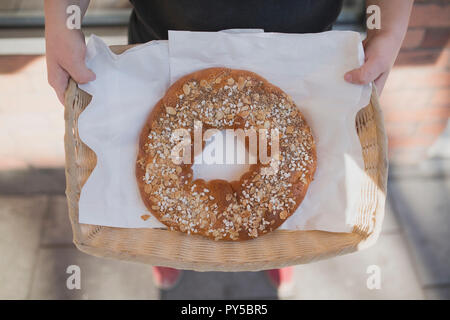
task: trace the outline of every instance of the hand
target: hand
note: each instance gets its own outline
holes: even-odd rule
[[[359,84],[367,84],[374,81],[378,94],[381,94],[390,71],[396,59],[401,45],[402,40],[394,35],[378,32],[367,35],[369,36],[363,41],[363,45],[365,52],[365,62],[361,67],[348,72],[344,75],[344,79],[350,83]]]
[[[81,84],[86,83],[95,79],[95,75],[91,70],[87,68],[85,62],[86,46],[83,33],[79,30],[70,30],[63,26],[57,29],[50,26],[46,26],[46,56],[48,77],[48,81],[55,91],[61,103],[64,104],[64,94],[68,84],[69,77],[72,77],[77,83]]]

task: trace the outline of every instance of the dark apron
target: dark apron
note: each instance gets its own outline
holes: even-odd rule
[[[237,28],[258,28],[268,32],[299,33],[315,33],[330,30],[341,10],[343,0],[130,0],[134,8],[130,17],[129,32],[129,43],[141,43],[158,39],[167,39],[169,30],[214,31]]]

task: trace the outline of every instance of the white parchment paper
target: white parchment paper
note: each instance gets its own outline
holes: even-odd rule
[[[130,49],[120,55],[115,55],[100,38],[92,35],[87,48],[87,65],[96,73],[96,80],[79,87],[92,95],[92,101],[80,115],[78,121],[79,137],[97,154],[97,164],[81,191],[79,203],[79,219],[80,223],[119,227],[165,227],[153,215],[145,222],[139,217],[148,211],[140,198],[135,176],[135,165],[139,133],[151,108],[164,94],[169,84],[168,42],[153,42]]]
[[[312,230],[322,230],[338,232],[350,232],[354,221],[354,215],[359,204],[363,163],[360,146],[354,124],[356,112],[369,102],[371,90],[369,86],[359,86],[346,83],[342,78],[345,72],[361,65],[365,61],[359,33],[339,31],[303,35],[254,32],[249,33],[195,32],[176,31],[169,33],[169,42],[151,42],[131,49],[120,55],[113,54],[99,38],[93,36],[88,45],[87,65],[97,74],[97,80],[80,87],[94,96],[92,102],[79,117],[79,130],[81,139],[98,155],[97,165],[81,192],[79,207],[79,218],[81,223],[85,223],[119,227],[164,227],[153,216],[145,222],[139,217],[147,212],[138,193],[134,172],[138,136],[147,115],[171,83],[186,73],[213,66],[221,66],[244,69],[258,73],[291,95],[311,126],[317,145],[318,165],[314,180],[311,184],[306,197],[296,212],[282,225],[281,229]],[[205,178],[217,178],[217,168],[194,165],[194,175]],[[222,171],[219,178],[225,178],[229,173]]]

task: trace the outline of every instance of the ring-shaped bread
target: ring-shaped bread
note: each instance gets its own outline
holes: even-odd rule
[[[136,168],[136,175],[140,192],[145,205],[156,218],[171,229],[191,234],[198,234],[217,240],[244,240],[254,238],[276,229],[293,214],[304,198],[316,168],[316,149],[312,133],[304,118],[290,97],[280,89],[253,72],[223,68],[209,68],[186,75],[173,84],[151,112],[141,133]],[[278,133],[278,151],[267,163],[262,163],[260,157],[238,181],[212,180],[193,179],[192,163],[174,161],[173,150],[181,142],[174,138],[174,131],[181,129],[190,134],[190,141],[183,145],[194,149],[194,123],[202,123],[202,133],[211,128],[219,129],[266,130],[269,143],[267,154],[271,152],[271,137],[269,131]]]

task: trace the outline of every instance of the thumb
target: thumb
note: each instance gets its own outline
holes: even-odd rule
[[[368,59],[360,68],[354,69],[348,72],[344,75],[344,79],[348,82],[355,84],[367,84],[373,81],[379,77],[382,72],[382,69],[377,62],[376,59]]]
[[[88,69],[83,59],[72,64],[68,67],[67,71],[71,76],[77,83],[82,84],[92,81],[96,79],[96,75],[95,74],[92,70]]]

